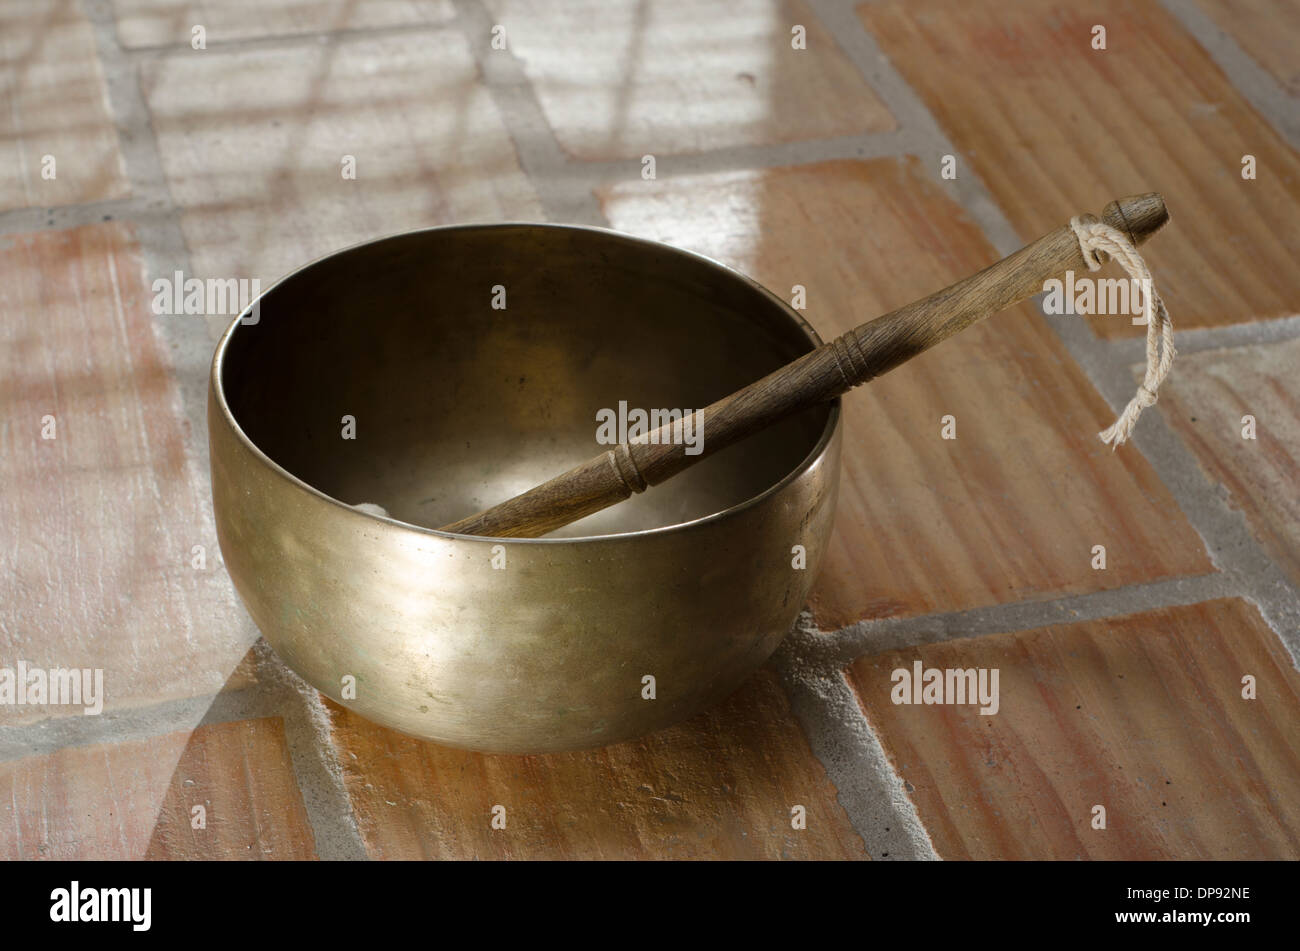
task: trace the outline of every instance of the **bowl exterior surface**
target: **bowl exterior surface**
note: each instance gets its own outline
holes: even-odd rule
[[[441,533],[358,511],[309,487],[256,448],[233,417],[222,389],[221,360],[230,333],[218,349],[209,389],[208,422],[216,526],[226,567],[255,623],[286,664],[321,692],[368,719],[441,744],[490,752],[531,753],[589,748],[626,740],[680,721],[730,693],[772,654],[797,618],[828,546],[838,487],[841,440],[838,405],[832,409],[823,438],[802,465],[766,493],[716,515],[668,528],[623,534],[531,540],[478,538]],[[672,482],[649,492],[672,493]]]

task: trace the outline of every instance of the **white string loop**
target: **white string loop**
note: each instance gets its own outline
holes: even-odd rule
[[[1147,363],[1145,376],[1135,395],[1112,425],[1098,435],[1103,441],[1116,448],[1130,437],[1141,411],[1157,401],[1158,389],[1168,375],[1175,356],[1171,319],[1156,289],[1148,267],[1132,243],[1121,231],[1101,221],[1085,222],[1076,216],[1069,223],[1078,240],[1084,260],[1092,272],[1102,267],[1096,252],[1104,252],[1120,264],[1141,290],[1147,327],[1146,355]]]

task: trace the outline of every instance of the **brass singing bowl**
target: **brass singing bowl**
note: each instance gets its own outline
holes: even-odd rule
[[[216,526],[226,566],[254,621],[284,662],[318,690],[369,720],[442,744],[492,752],[546,752],[603,746],[669,726],[729,694],[771,655],[796,620],[826,550],[836,502],[841,439],[839,401],[812,408],[718,453],[659,487],[540,539],[494,539],[440,532],[436,528],[518,493],[598,451],[596,412],[620,407],[697,410],[821,344],[816,332],[780,299],[732,269],[692,253],[602,229],[531,224],[438,227],[379,240],[330,255],[283,278],[226,331],[211,366],[208,414]],[[363,502],[382,505],[388,518],[353,508]]]

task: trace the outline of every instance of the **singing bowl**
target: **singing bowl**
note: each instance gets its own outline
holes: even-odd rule
[[[208,416],[215,519],[225,565],[254,621],[283,661],[316,689],[369,720],[442,744],[491,752],[549,752],[607,745],[671,725],[729,694],[771,655],[796,620],[825,552],[836,503],[841,439],[838,401],[809,409],[718,453],[665,484],[541,539],[495,539],[441,532],[437,528],[507,498],[598,452],[597,410],[627,408],[698,409],[821,344],[815,330],[784,302],[736,271],[692,253],[603,229],[532,224],[437,227],[374,241],[324,257],[281,280],[231,326],[217,347],[210,378]],[[359,502],[384,506],[390,518],[356,509]]]

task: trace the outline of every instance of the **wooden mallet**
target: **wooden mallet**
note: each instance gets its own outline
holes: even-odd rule
[[[443,531],[490,537],[538,537],[659,484],[711,454],[791,414],[839,395],[884,373],[973,324],[1043,290],[1046,281],[1087,267],[1079,237],[1071,225],[1050,233],[988,267],[936,293],[863,324],[734,393],[692,414],[693,432],[706,434],[698,454],[688,455],[679,437],[681,424],[669,424],[605,452],[536,487],[484,511],[443,527]],[[1133,246],[1140,245],[1169,219],[1161,196],[1150,193],[1110,202],[1100,219],[1126,236]],[[1090,216],[1081,216],[1080,222],[1096,221]]]

